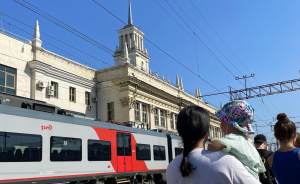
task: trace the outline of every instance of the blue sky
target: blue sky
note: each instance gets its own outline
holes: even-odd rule
[[[243,83],[236,81],[233,76],[255,73],[255,79],[249,79],[248,84],[252,86],[297,78],[300,76],[300,20],[300,1],[294,0],[287,1],[271,0],[260,1],[256,0],[251,1],[227,0],[191,0],[187,1],[177,0],[133,0],[133,18],[134,24],[141,28],[147,37],[188,67],[222,91],[227,91],[229,85],[238,90],[243,87]],[[0,26],[4,29],[27,39],[31,39],[35,20],[39,19],[43,47],[84,64],[97,69],[109,66],[100,62],[100,58],[112,66],[114,62],[112,56],[100,49],[93,46],[15,3],[13,0],[1,0],[0,5],[0,11],[2,15],[0,21]],[[90,0],[65,1],[59,0],[45,0],[41,1],[26,0],[39,8],[94,39],[102,43],[113,51],[117,44],[117,30],[124,25],[118,21]],[[300,91],[249,100],[256,110],[256,117],[259,133],[265,133],[271,136],[270,127],[266,126],[278,112],[285,112],[290,116],[298,117],[294,121],[300,121]],[[183,78],[185,89],[194,93],[195,87],[200,87],[202,94],[208,94],[216,91],[181,66],[177,64],[164,54],[145,41],[145,45],[151,57],[150,63],[152,71],[156,72],[174,82],[176,74],[180,74]],[[123,20],[127,21],[128,0],[97,0],[101,4]],[[223,96],[213,96],[204,99],[218,107],[229,99]],[[60,42],[65,42],[89,54],[88,56]],[[3,13],[15,18],[23,23],[17,22],[6,16]],[[228,69],[223,68],[221,61]],[[178,13],[174,15],[174,9]]]

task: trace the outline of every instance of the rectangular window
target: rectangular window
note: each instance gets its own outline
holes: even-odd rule
[[[53,97],[59,98],[58,97],[58,83],[56,82],[51,81],[51,86],[53,86],[54,93]]]
[[[37,162],[42,160],[42,138],[40,135],[26,134],[18,133],[0,132],[0,162]]]
[[[69,100],[72,102],[76,102],[76,89],[77,88],[71,87],[69,89]]]
[[[164,110],[160,110],[160,116],[161,126],[164,127],[166,126],[166,111]]]
[[[108,121],[110,121],[114,120],[114,102],[109,102],[111,103],[107,103],[107,109],[108,117]]]
[[[180,155],[183,151],[183,148],[177,148],[176,146],[175,151],[175,156],[176,156]]]
[[[174,122],[174,115],[175,114],[171,113],[170,118],[170,125],[171,129],[175,129]]]
[[[53,161],[81,161],[82,159],[82,140],[78,138],[60,137],[53,137],[53,135],[50,139],[50,160]]]
[[[131,138],[130,134],[122,133],[117,133],[117,155],[120,156],[131,156]]]
[[[0,92],[15,95],[16,93],[16,76],[17,70],[14,68],[13,68],[3,65],[0,64]]]
[[[154,156],[154,160],[166,160],[165,146],[154,145],[153,148]]]
[[[111,159],[111,144],[109,141],[95,140],[88,140],[88,160],[91,161],[110,161]]]
[[[134,107],[135,117],[135,121],[141,122],[140,121],[140,103],[136,102]]]
[[[158,108],[155,108],[154,111],[154,117],[155,125],[158,126],[159,126],[159,117]]]
[[[139,160],[151,160],[151,154],[150,145],[146,144],[136,144],[136,159]]]
[[[85,94],[85,104],[87,105],[91,105],[91,93],[86,91]]]
[[[143,123],[147,123],[148,121],[148,106],[146,104],[142,104],[142,121]]]

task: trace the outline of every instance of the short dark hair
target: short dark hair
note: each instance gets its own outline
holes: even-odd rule
[[[198,141],[204,138],[207,134],[209,130],[210,119],[209,114],[206,110],[198,106],[192,105],[194,106],[188,106],[181,110],[178,116],[177,123],[177,130],[179,134],[182,138],[184,150],[183,148],[183,158],[180,166],[180,170],[183,177],[189,176],[193,169],[191,164],[188,160],[187,157],[190,152],[195,148]]]
[[[265,136],[266,135],[260,134],[259,134],[255,136],[254,139],[254,143],[257,144],[261,144],[265,142],[267,142],[267,140]]]
[[[277,140],[278,139],[280,141],[286,141],[290,140],[296,136],[296,127],[294,123],[295,122],[290,121],[286,114],[285,113],[281,113],[277,115],[277,121],[274,127],[274,134]]]

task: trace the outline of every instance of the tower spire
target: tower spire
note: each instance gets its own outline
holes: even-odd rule
[[[34,29],[34,33],[32,41],[32,45],[34,49],[39,48],[41,48],[42,42],[40,38],[40,32],[38,20],[36,20],[35,28]]]
[[[133,25],[132,13],[131,6],[131,0],[127,0],[129,1],[128,15],[128,25]]]
[[[36,20],[36,22],[34,32],[34,39],[36,39],[40,40],[40,33],[38,20]]]

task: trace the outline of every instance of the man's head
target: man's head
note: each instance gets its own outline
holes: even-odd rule
[[[267,149],[267,141],[266,137],[262,134],[259,134],[255,136],[254,139],[254,143],[256,148],[259,149]]]

